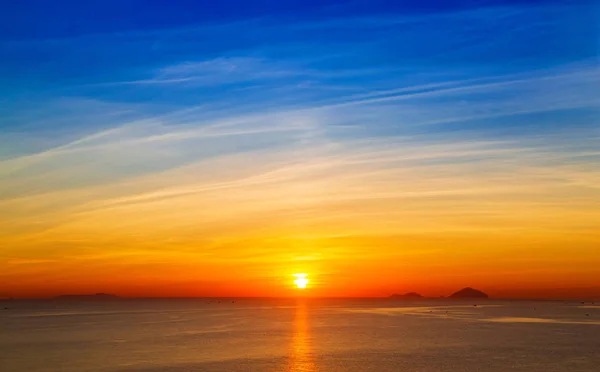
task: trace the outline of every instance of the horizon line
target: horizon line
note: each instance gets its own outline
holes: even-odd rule
[[[91,294],[65,294],[49,297],[10,297],[0,298],[0,301],[41,301],[66,300],[70,296],[72,301],[85,301],[85,297],[92,298],[97,295],[106,295],[111,296],[113,300],[117,301],[122,300],[191,300],[222,299],[240,299],[263,300],[290,300],[294,299],[303,300],[387,300],[405,302],[417,302],[427,300],[441,300],[462,301],[473,300],[492,301],[496,300],[507,301],[541,301],[564,302],[582,302],[600,300],[600,295],[588,297],[566,298],[562,297],[498,297],[476,298],[443,296],[432,297],[424,296],[417,298],[394,298],[393,294],[388,296],[155,296],[123,296],[106,293],[95,293]]]

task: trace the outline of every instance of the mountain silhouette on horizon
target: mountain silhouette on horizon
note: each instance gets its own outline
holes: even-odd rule
[[[470,287],[466,287],[456,292],[449,296],[449,298],[489,298],[489,296],[485,293],[476,289]]]

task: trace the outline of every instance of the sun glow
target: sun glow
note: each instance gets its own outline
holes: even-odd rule
[[[307,286],[309,282],[310,281],[306,278],[308,275],[309,274],[302,273],[293,274],[293,276],[297,278],[294,281],[295,284],[297,288],[301,289],[305,289]]]

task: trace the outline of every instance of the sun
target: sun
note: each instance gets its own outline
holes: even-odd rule
[[[308,274],[302,273],[293,274],[293,276],[297,278],[294,281],[295,284],[297,288],[301,289],[305,289],[307,286],[309,282],[309,281],[307,278]]]

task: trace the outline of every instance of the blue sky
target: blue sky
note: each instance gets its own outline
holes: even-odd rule
[[[460,224],[449,215],[438,225],[423,222],[417,230],[460,231],[467,229],[514,229],[523,223],[515,208],[534,208],[537,217],[548,207],[557,220],[539,219],[538,231],[585,231],[589,239],[598,239],[591,226],[597,220],[600,94],[598,4],[582,1],[441,1],[437,2],[379,1],[260,1],[256,2],[140,1],[15,1],[5,6],[0,18],[0,206],[10,215],[0,236],[24,239],[7,257],[47,254],[67,233],[82,228],[78,221],[133,205],[156,209],[162,200],[187,199],[207,208],[215,200],[237,200],[240,210],[205,220],[206,236],[221,236],[224,226],[237,226],[242,215],[265,216],[265,227],[285,221],[292,227],[320,224],[319,208],[327,208],[327,223],[346,221],[352,213],[332,212],[327,204],[335,194],[358,210],[392,220],[399,217],[366,208],[365,196],[407,202],[406,218],[425,221],[435,212],[425,199],[432,197],[462,218]],[[391,234],[381,223],[370,227],[369,234]],[[171,228],[186,237],[188,225],[173,224]],[[559,217],[568,211],[576,214],[571,225]],[[241,192],[250,199],[241,202],[230,195]],[[161,209],[155,219],[175,213]],[[50,230],[59,235],[43,238]],[[456,199],[471,194],[469,201]]]
[[[589,133],[597,133],[598,101],[598,7],[591,2],[509,2],[505,1],[439,2],[303,2],[224,2],[108,1],[100,3],[23,1],[11,3],[1,17],[4,30],[0,36],[2,96],[0,110],[3,145],[0,156],[7,161],[19,156],[51,150],[117,128],[127,131],[143,120],[161,126],[158,135],[210,126],[212,122],[282,115],[321,115],[319,134],[331,140],[366,138],[388,138],[412,135],[435,142],[444,138],[525,140],[534,137],[552,142],[565,135],[589,138]],[[248,148],[289,144],[290,138],[274,138],[264,142],[244,139],[223,151],[243,151]],[[190,162],[198,155],[180,153],[175,161]],[[567,147],[586,147],[573,139]],[[249,129],[255,124],[236,124]]]
[[[197,2],[168,2],[146,1],[105,2],[89,5],[78,2],[23,2],[12,3],[1,21],[6,29],[1,36],[4,127],[17,131],[26,120],[30,126],[35,119],[21,117],[23,111],[36,118],[30,108],[37,107],[42,117],[61,116],[62,110],[77,109],[63,101],[72,99],[135,107],[136,114],[163,114],[202,103],[215,110],[253,110],[324,105],[369,92],[383,92],[401,88],[443,83],[480,84],[477,79],[514,80],[556,73],[567,73],[596,67],[598,50],[597,7],[589,3],[541,2],[426,2],[415,5],[410,2],[224,2],[208,5]],[[484,103],[519,99],[515,95],[534,100],[536,84],[519,83],[484,94],[478,91],[468,97]],[[93,119],[77,126],[94,127]],[[432,98],[429,103],[443,105],[440,99]],[[590,92],[580,92],[587,99]]]

